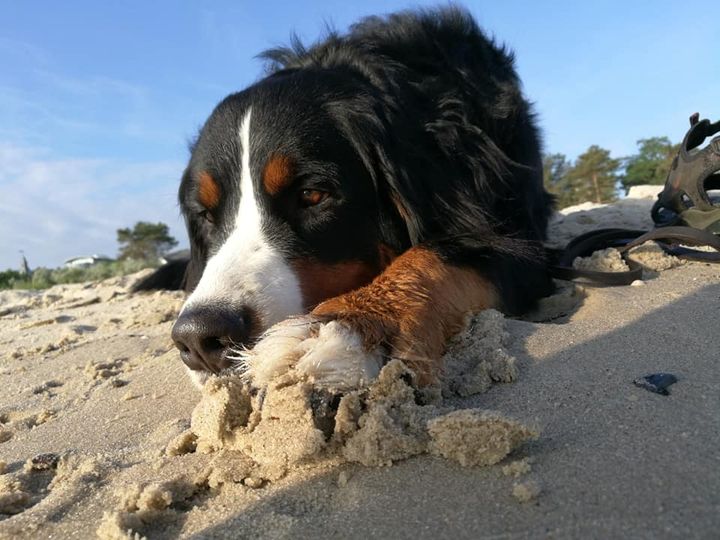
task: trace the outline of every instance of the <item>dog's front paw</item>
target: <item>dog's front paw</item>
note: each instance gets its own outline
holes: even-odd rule
[[[383,350],[377,346],[368,346],[360,330],[345,321],[322,321],[312,315],[285,320],[270,328],[252,350],[241,352],[240,357],[248,377],[256,387],[264,387],[274,378],[292,370],[317,386],[340,392],[356,389],[366,385],[377,376],[383,363]]]

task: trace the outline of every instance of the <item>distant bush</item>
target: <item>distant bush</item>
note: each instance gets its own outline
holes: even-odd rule
[[[53,270],[46,268],[38,268],[32,273],[32,277],[30,283],[30,288],[37,289],[41,289],[48,288],[54,284],[53,277]]]
[[[64,268],[50,269],[42,267],[34,270],[30,279],[18,272],[11,269],[0,273],[0,289],[45,289],[57,284],[79,283],[89,281],[96,281],[133,273],[146,268],[152,268],[157,266],[157,262],[133,259],[128,259],[110,262],[101,262],[86,268]]]
[[[8,270],[0,272],[0,289],[4,289],[13,288],[13,284],[22,280],[23,276],[20,272],[13,270]]]

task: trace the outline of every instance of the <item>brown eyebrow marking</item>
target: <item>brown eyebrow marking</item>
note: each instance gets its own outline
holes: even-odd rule
[[[204,171],[198,175],[198,201],[207,209],[213,209],[217,207],[220,201],[221,195],[221,191],[219,186],[212,176],[208,172]]]
[[[267,193],[271,195],[276,195],[292,183],[295,170],[295,165],[292,159],[287,156],[280,154],[272,154],[264,166],[262,177],[264,186]]]

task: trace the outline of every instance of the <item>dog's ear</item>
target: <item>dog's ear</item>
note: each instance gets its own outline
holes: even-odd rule
[[[178,191],[178,200],[184,219],[190,245],[189,254],[185,260],[184,270],[179,288],[189,293],[195,289],[201,278],[207,260],[206,243],[203,239],[202,228],[197,218],[192,218],[192,212],[189,208],[189,202],[197,196],[197,188],[193,180],[190,165],[184,171]],[[193,147],[197,144],[195,140]]]
[[[489,252],[508,253],[518,257],[536,258],[539,254],[526,239],[503,233],[503,223],[496,220],[488,209],[494,202],[490,197],[513,196],[506,183],[508,159],[484,133],[464,124],[435,125],[421,132],[411,126],[404,137],[404,118],[394,113],[392,108],[381,106],[370,97],[355,97],[328,106],[345,138],[351,142],[374,182],[384,219],[390,220],[398,227],[380,227],[389,231],[401,229],[405,232],[405,245],[416,245],[430,242],[448,251],[461,250],[477,259],[486,258]],[[469,142],[458,138],[461,133],[474,133]],[[445,159],[454,152],[466,157],[462,159]],[[530,174],[526,167],[519,166],[516,173]],[[488,188],[492,183],[494,191]]]
[[[191,252],[191,256],[187,263],[182,281],[182,289],[188,293],[191,293],[196,287],[199,282],[203,272],[205,264],[204,256],[200,256],[197,249],[193,249]]]
[[[149,275],[140,280],[132,286],[131,292],[137,292],[155,290],[179,290],[184,288],[185,277],[189,261],[189,258],[182,257],[171,260],[159,267]]]
[[[376,184],[378,194],[392,219],[401,221],[411,245],[416,245],[421,242],[425,234],[425,225],[423,221],[423,205],[427,198],[422,197],[418,191],[409,180],[409,171],[404,165],[402,160],[391,144],[381,142],[370,145],[367,150],[370,162],[375,169],[377,177]]]
[[[362,162],[372,181],[381,208],[380,219],[391,222],[395,226],[381,227],[385,231],[404,231],[403,238],[386,239],[390,245],[397,244],[417,244],[423,236],[422,214],[418,206],[425,199],[413,187],[413,183],[408,180],[409,173],[404,165],[402,153],[398,148],[394,138],[389,135],[387,127],[388,120],[384,116],[383,111],[374,106],[370,99],[358,96],[341,101],[331,102],[325,105],[345,139],[351,144]]]
[[[181,288],[188,293],[191,293],[197,286],[202,276],[207,260],[207,254],[205,248],[205,242],[200,241],[201,233],[197,224],[186,219],[186,224],[188,229],[190,245],[190,254],[186,265]]]

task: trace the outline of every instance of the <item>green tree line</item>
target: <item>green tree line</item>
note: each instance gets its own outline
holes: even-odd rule
[[[0,272],[0,289],[44,289],[57,284],[74,283],[99,280],[135,272],[145,268],[158,266],[160,257],[177,245],[176,239],[170,235],[168,226],[163,223],[154,223],[139,221],[131,228],[123,228],[116,231],[119,251],[117,260],[100,262],[87,267],[66,267],[53,269],[41,267],[35,269],[31,272],[10,269]]]
[[[665,181],[673,159],[679,148],[679,144],[674,144],[666,137],[653,137],[637,141],[638,150],[636,154],[621,158],[612,157],[610,151],[595,145],[591,146],[572,163],[564,154],[548,154],[544,156],[544,182],[547,190],[556,196],[558,209],[588,201],[599,203],[608,203],[617,199],[619,189],[629,190],[631,186],[647,184],[663,185]]]

